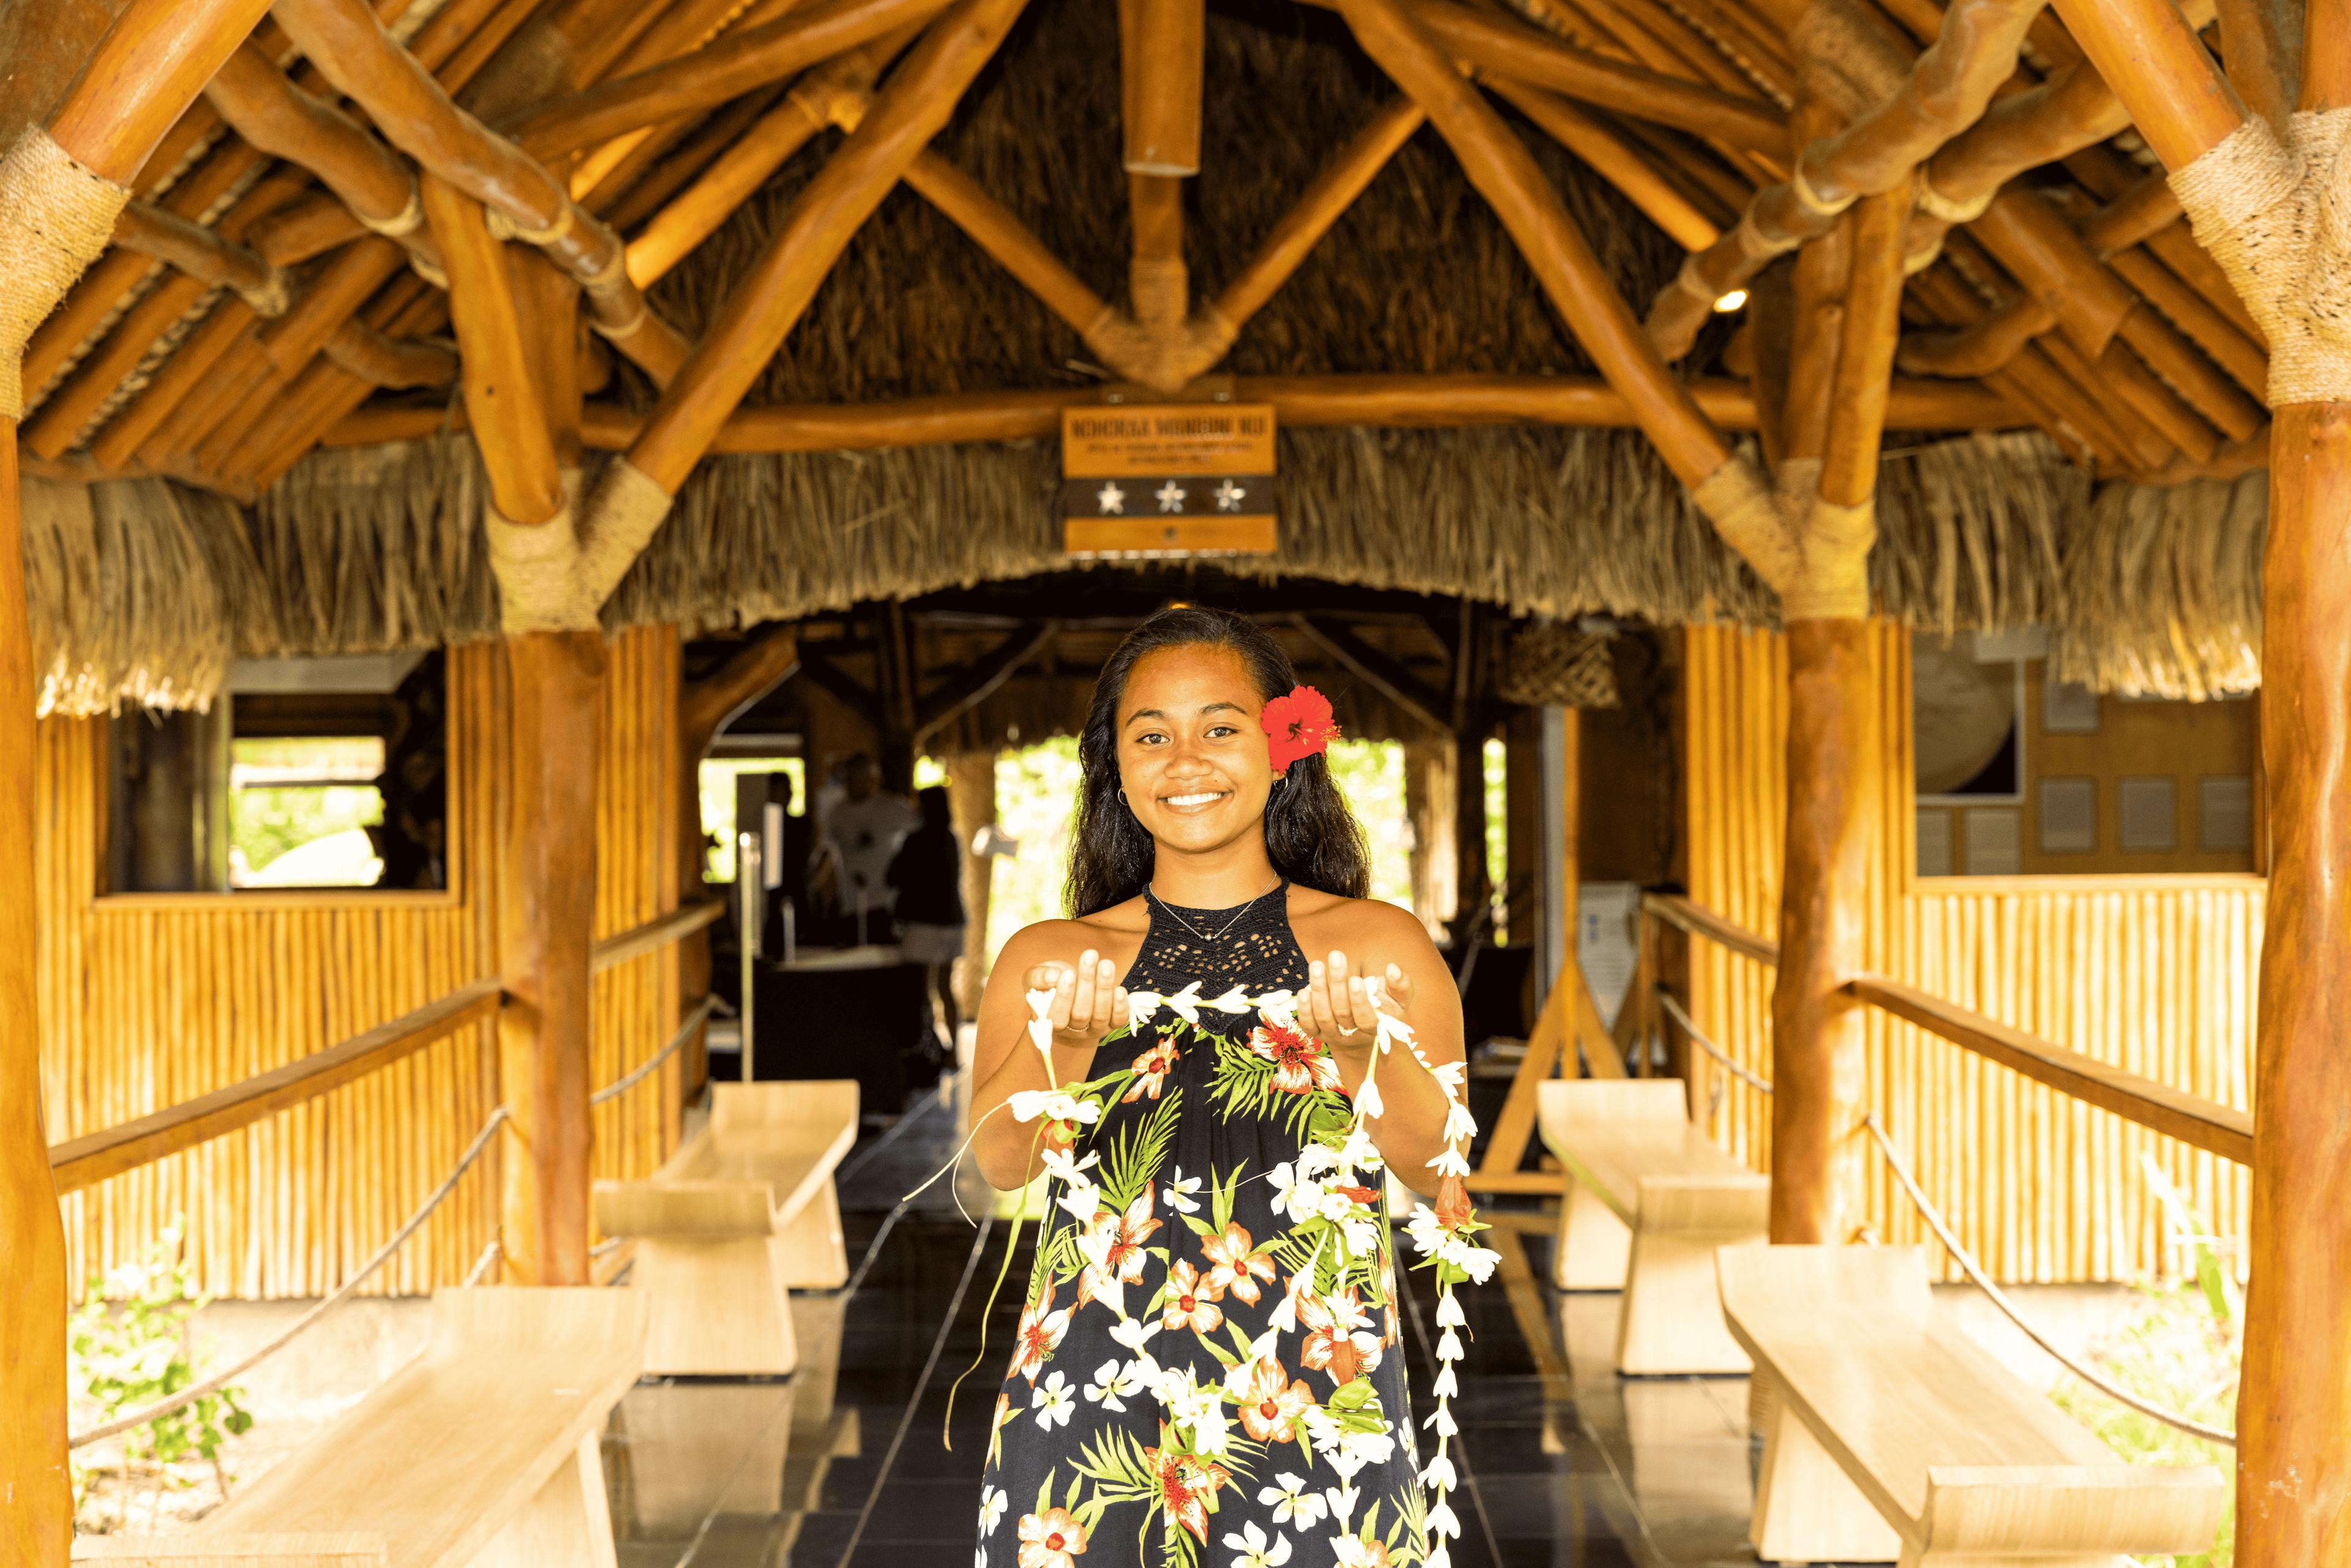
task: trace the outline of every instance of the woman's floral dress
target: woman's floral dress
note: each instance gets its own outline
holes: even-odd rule
[[[1324,1048],[1298,1030],[1287,997],[1307,985],[1308,964],[1288,925],[1285,888],[1238,912],[1151,909],[1151,927],[1126,980],[1139,1021],[1103,1041],[1086,1082],[1044,1113],[1052,1195],[987,1446],[975,1568],[1397,1568],[1428,1562],[1426,1504],[1418,1480],[1384,1205],[1385,1175]],[[1057,1151],[1056,1128],[1075,1137]]]

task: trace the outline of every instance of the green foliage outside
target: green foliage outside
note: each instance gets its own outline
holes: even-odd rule
[[[2189,1251],[2192,1275],[2176,1285],[2145,1287],[2137,1312],[2095,1358],[2097,1370],[2118,1387],[2167,1410],[2222,1431],[2233,1429],[2242,1343],[2242,1296],[2207,1226],[2149,1160],[2145,1171],[2166,1211],[2176,1243]],[[2133,1464],[2213,1465],[2227,1478],[2234,1471],[2234,1452],[2147,1416],[2068,1375],[2052,1393],[2053,1400]],[[2191,1555],[2140,1557],[2138,1562],[2180,1568],[2229,1568],[2233,1562],[2233,1494],[2211,1552]]]
[[[373,786],[332,786],[247,788],[235,790],[231,799],[231,842],[247,870],[257,873],[288,851],[335,833],[381,823],[383,809],[382,796]]]
[[[808,810],[805,763],[799,758],[705,758],[700,763],[697,777],[701,823],[707,841],[705,875],[711,882],[732,883],[735,874],[737,824],[737,779],[745,774],[785,773],[793,779],[795,806],[803,813]]]
[[[176,1217],[141,1262],[123,1264],[89,1281],[83,1302],[68,1322],[68,1377],[77,1427],[104,1424],[188,1388],[198,1381],[190,1320],[211,1299],[195,1291],[192,1268],[181,1254],[183,1222]],[[204,1396],[181,1410],[130,1429],[119,1438],[120,1468],[83,1455],[101,1455],[117,1445],[107,1443],[77,1453],[73,1470],[79,1530],[97,1532],[127,1527],[133,1501],[143,1492],[147,1525],[153,1525],[166,1490],[182,1490],[197,1484],[189,1472],[197,1464],[205,1467],[225,1498],[230,1479],[220,1460],[224,1443],[251,1427],[253,1418],[241,1406],[242,1390],[230,1386]]]

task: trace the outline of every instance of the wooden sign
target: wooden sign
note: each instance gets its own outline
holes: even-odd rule
[[[1066,408],[1062,418],[1063,506],[1066,552],[1074,557],[1142,559],[1272,552],[1275,547],[1275,418],[1271,404],[1196,402],[1162,405],[1100,404]]]

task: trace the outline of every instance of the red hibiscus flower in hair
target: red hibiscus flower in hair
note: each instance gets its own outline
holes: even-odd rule
[[[1308,757],[1323,754],[1329,743],[1340,736],[1329,700],[1311,686],[1301,685],[1286,695],[1269,700],[1260,715],[1260,725],[1269,737],[1271,766],[1276,775],[1285,775],[1290,765]]]

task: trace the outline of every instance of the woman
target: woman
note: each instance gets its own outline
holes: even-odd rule
[[[1083,773],[1066,919],[1030,925],[1007,943],[979,1008],[973,1112],[980,1170],[998,1188],[1019,1188],[1049,1166],[1058,1178],[988,1445],[977,1568],[1116,1568],[1150,1563],[1357,1568],[1428,1562],[1433,1515],[1420,1490],[1384,1209],[1382,1163],[1425,1192],[1467,1113],[1452,1110],[1461,1056],[1460,1013],[1449,976],[1421,926],[1406,911],[1368,900],[1364,842],[1314,740],[1306,757],[1259,720],[1305,696],[1280,645],[1250,621],[1185,606],[1159,612],[1123,642],[1100,675],[1080,746]],[[1418,1040],[1389,1051],[1380,1008]],[[1032,1005],[1050,1022],[1050,1048],[1030,1043]]]

